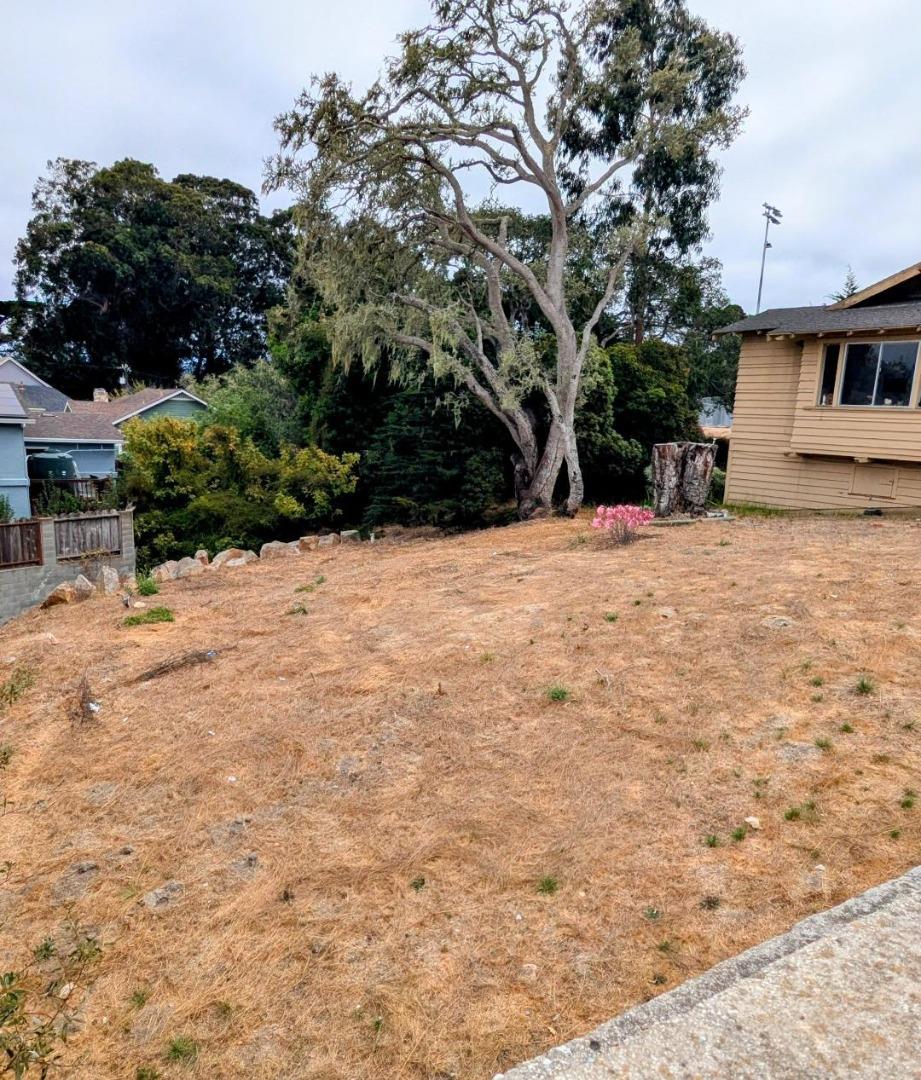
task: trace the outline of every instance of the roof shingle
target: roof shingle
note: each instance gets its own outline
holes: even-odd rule
[[[820,305],[816,306],[772,309],[738,321],[720,329],[716,333],[732,333],[763,332],[779,334],[805,334],[909,329],[913,331],[921,329],[921,300],[908,303],[891,304],[843,309]]]

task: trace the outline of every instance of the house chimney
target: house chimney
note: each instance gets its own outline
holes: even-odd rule
[[[109,401],[109,397],[108,392],[104,389],[98,388],[93,390],[93,402],[105,403]]]

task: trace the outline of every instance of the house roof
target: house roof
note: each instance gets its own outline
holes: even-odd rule
[[[51,389],[50,385],[25,366],[23,363],[11,356],[0,357],[0,370],[7,365],[11,365],[35,380],[43,386]],[[4,377],[3,381],[11,381]]]
[[[29,419],[27,411],[19,399],[12,384],[0,383],[0,422],[11,421],[22,423]]]
[[[870,306],[842,308],[837,304],[802,307],[772,309],[743,319],[719,329],[717,333],[741,333],[756,332],[776,334],[808,335],[840,332],[845,333],[908,329],[921,332],[921,300],[907,303],[885,304]]]
[[[91,414],[104,417],[111,423],[117,424],[127,420],[159,404],[177,397],[185,397],[206,407],[206,403],[189,392],[181,388],[146,388],[135,393],[118,397],[106,402],[71,400],[70,407],[77,414]]]
[[[63,412],[68,408],[69,400],[64,394],[51,387],[43,385],[13,384],[19,400],[27,410],[37,410],[41,412]]]
[[[34,415],[34,419],[25,436],[27,441],[55,442],[87,442],[119,444],[123,442],[123,434],[105,417],[68,412],[47,412]]]

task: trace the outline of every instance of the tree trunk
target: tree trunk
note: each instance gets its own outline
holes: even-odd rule
[[[664,443],[655,445],[653,449],[652,467],[654,490],[654,511],[657,517],[668,517],[678,514],[701,517],[705,512],[715,456],[715,445],[698,443]]]
[[[555,421],[551,425],[543,452],[529,484],[517,492],[519,518],[523,520],[550,512],[555,485],[564,456],[563,439],[562,430]]]
[[[570,430],[567,434],[565,458],[568,474],[569,490],[565,506],[565,513],[571,517],[575,516],[582,504],[584,497],[584,485],[579,458],[577,442],[574,431]]]

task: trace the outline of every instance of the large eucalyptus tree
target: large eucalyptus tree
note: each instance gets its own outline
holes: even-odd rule
[[[282,148],[268,170],[268,187],[290,186],[298,193],[303,269],[330,305],[329,331],[336,358],[373,365],[385,349],[393,372],[406,375],[422,360],[443,380],[474,395],[505,426],[514,447],[516,488],[522,518],[549,508],[563,463],[569,480],[565,508],[575,513],[584,497],[574,421],[598,323],[621,286],[625,266],[660,222],[636,178],[654,158],[696,159],[732,139],[742,116],[726,94],[712,92],[739,63],[737,42],[689,15],[682,0],[434,0],[431,24],[401,36],[401,49],[370,89],[358,95],[335,74],[314,79],[290,112],[276,120]],[[648,35],[668,25],[669,49],[649,49]]]

